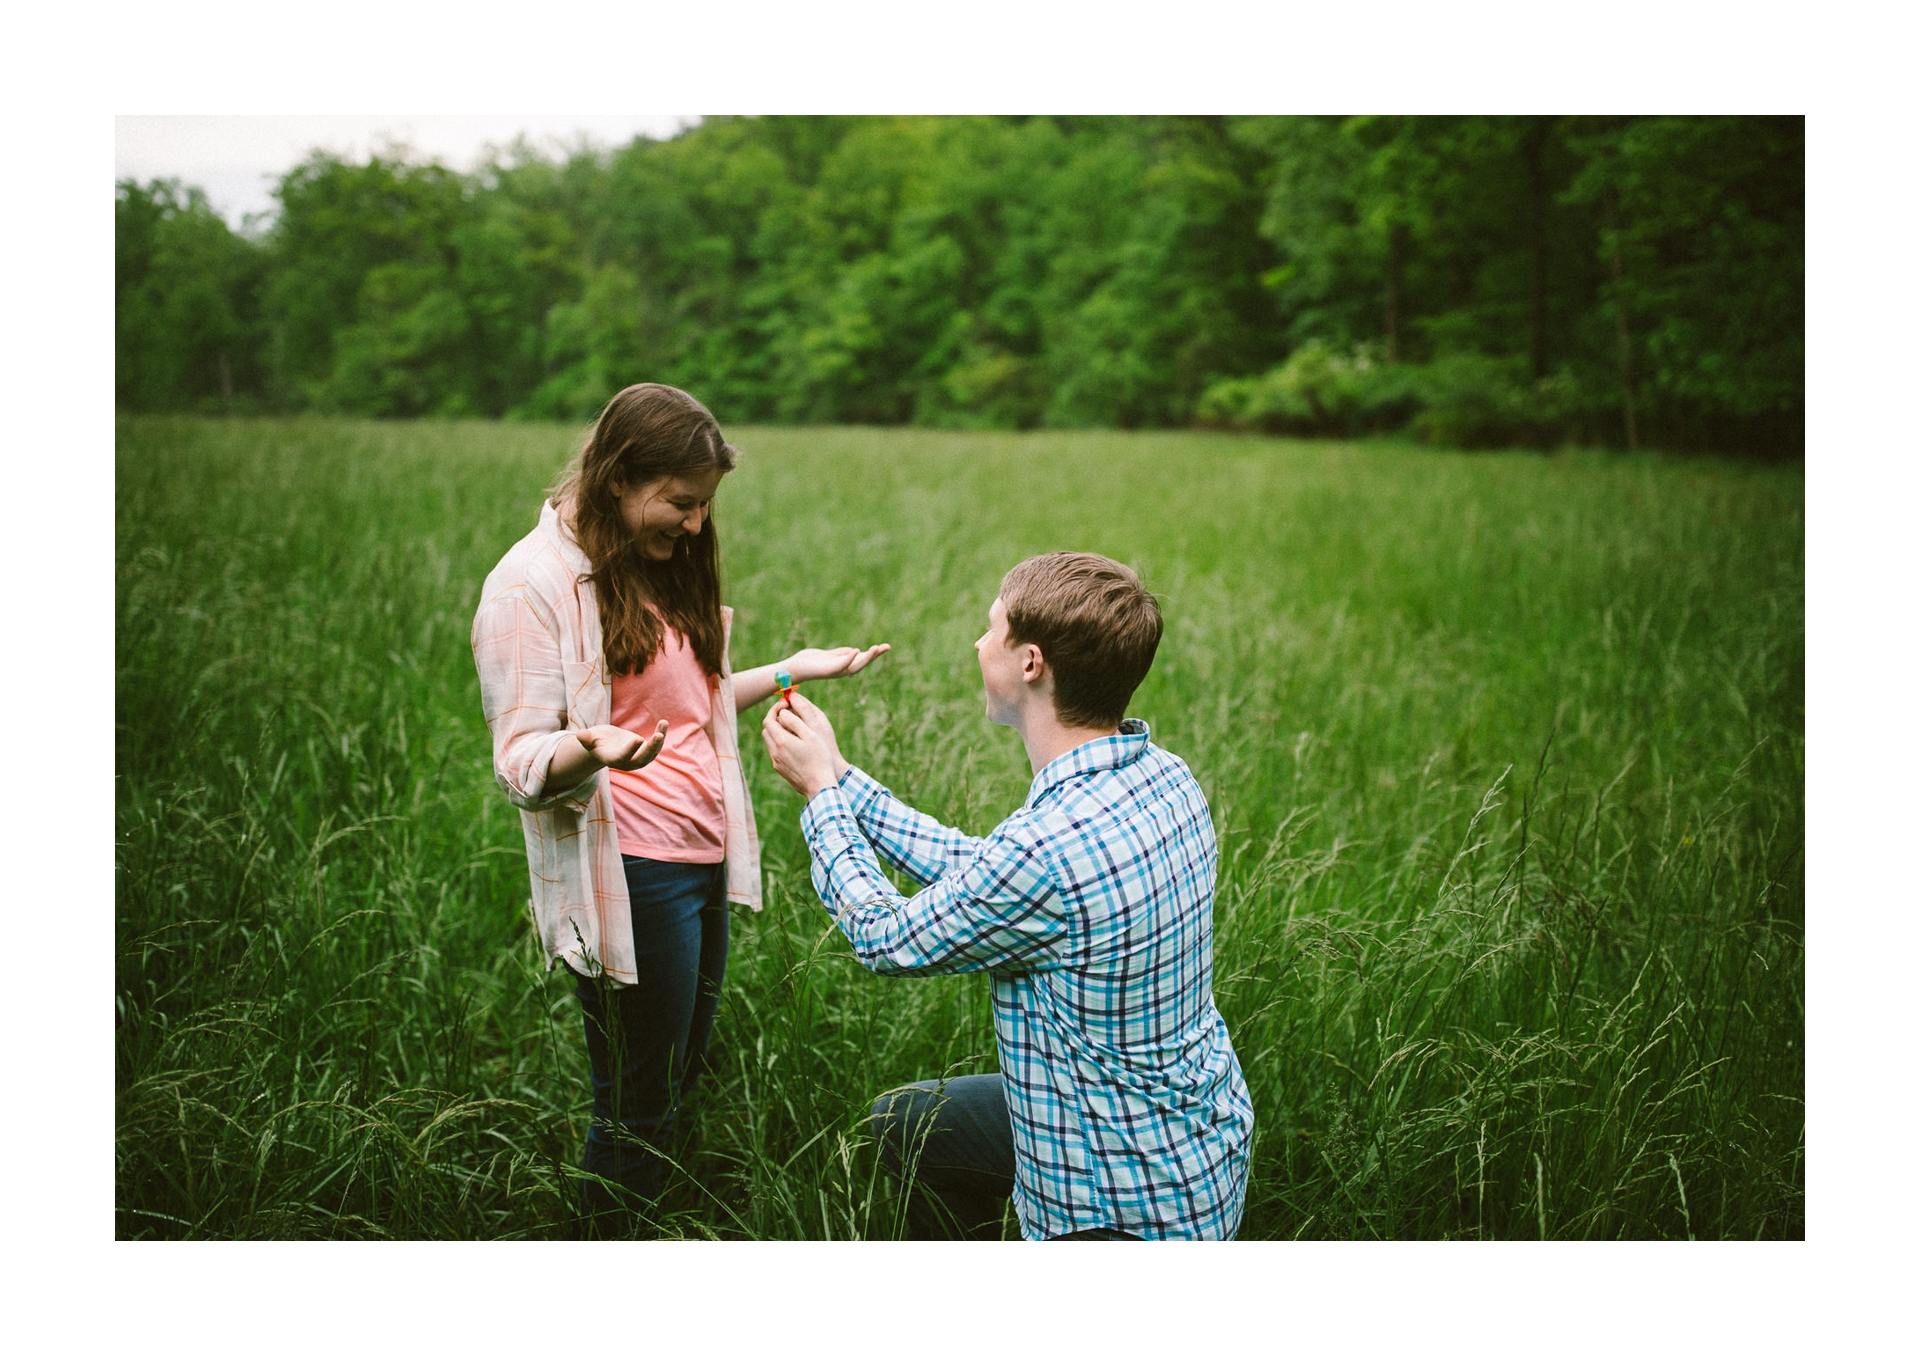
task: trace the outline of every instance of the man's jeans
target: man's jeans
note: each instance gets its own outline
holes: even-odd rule
[[[885,1166],[908,1184],[907,1228],[910,1239],[999,1239],[1003,1209],[1014,1188],[1015,1156],[1002,1076],[996,1073],[917,1082],[881,1095],[872,1108],[872,1124]],[[1132,1235],[1114,1229],[1098,1228],[1060,1237],[1064,1239],[1133,1239]]]
[[[585,1171],[616,1185],[618,1192],[589,1179],[581,1194],[591,1227],[598,1232],[624,1232],[629,1222],[624,1209],[656,1198],[664,1185],[667,1149],[677,1109],[702,1072],[725,969],[729,927],[722,865],[660,862],[625,855],[638,983],[624,987],[576,976],[592,1076],[594,1105],[582,1163]]]

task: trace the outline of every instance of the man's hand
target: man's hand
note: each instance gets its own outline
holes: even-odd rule
[[[880,655],[890,651],[890,644],[880,643],[863,650],[857,647],[847,646],[826,649],[810,648],[799,651],[786,660],[784,665],[797,683],[849,676],[858,673]]]
[[[845,775],[850,766],[838,750],[836,734],[828,717],[815,703],[796,691],[790,697],[792,711],[797,714],[808,728],[825,743],[831,754],[835,782]]]
[[[775,770],[802,796],[809,799],[820,791],[837,783],[835,750],[796,710],[788,709],[785,703],[776,703],[763,720],[762,735]]]
[[[635,733],[614,725],[598,725],[574,732],[575,737],[585,751],[603,766],[628,771],[638,770],[652,761],[663,747],[668,725],[667,720],[660,720],[653,734],[645,739]]]

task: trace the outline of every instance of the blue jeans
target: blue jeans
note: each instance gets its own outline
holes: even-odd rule
[[[1015,1152],[1001,1073],[917,1082],[884,1094],[873,1104],[871,1125],[885,1166],[902,1179],[909,1194],[906,1221],[909,1239],[999,1239],[1003,1206],[1014,1190]],[[1058,1237],[1064,1240],[1132,1240],[1134,1236],[1115,1229],[1098,1228]]]
[[[589,1179],[581,1192],[589,1220],[604,1232],[619,1231],[629,1222],[625,1210],[657,1198],[665,1182],[665,1159],[676,1111],[702,1072],[724,975],[729,932],[723,865],[664,862],[623,855],[631,912],[638,983],[618,988],[606,980],[575,976],[592,1075],[593,1110],[582,1163],[585,1171],[613,1186]]]

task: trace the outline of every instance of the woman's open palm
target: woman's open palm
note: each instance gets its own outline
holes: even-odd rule
[[[850,676],[859,672],[879,656],[891,650],[890,644],[880,643],[865,649],[849,646],[826,649],[810,648],[796,652],[787,663],[796,681],[807,681]]]
[[[574,733],[578,742],[605,766],[621,770],[634,771],[644,767],[656,757],[664,745],[669,722],[661,719],[652,735],[644,739],[636,733],[615,725],[597,725]]]

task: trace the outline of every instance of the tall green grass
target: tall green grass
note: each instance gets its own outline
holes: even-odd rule
[[[1210,436],[740,429],[745,458],[717,501],[741,666],[811,643],[893,642],[875,671],[819,690],[850,756],[919,807],[980,833],[1021,802],[1030,775],[1016,739],[985,723],[972,649],[1004,569],[1038,550],[1091,548],[1134,563],[1164,601],[1167,637],[1133,708],[1206,787],[1221,842],[1215,989],[1249,1080],[1259,1120],[1243,1238],[1800,1237],[1803,1233],[1803,519],[1799,470],[1639,457],[1484,455]],[[566,1237],[588,1085],[575,1000],[533,945],[518,817],[494,787],[466,635],[482,577],[527,528],[576,431],[529,425],[134,420],[119,426],[116,564],[116,1208],[121,1237]],[[684,1120],[658,1229],[685,1237],[852,1238],[895,1235],[900,1201],[865,1147],[864,1110],[879,1090],[921,1076],[994,1067],[984,976],[882,980],[861,970],[811,895],[794,798],[767,767],[750,724],[744,755],[765,839],[767,908],[738,913],[712,1071]]]

